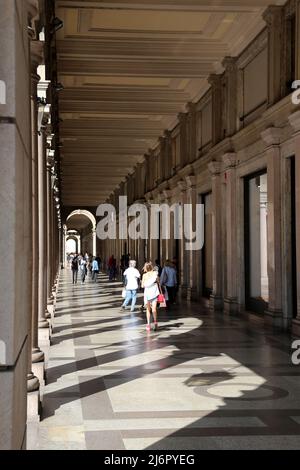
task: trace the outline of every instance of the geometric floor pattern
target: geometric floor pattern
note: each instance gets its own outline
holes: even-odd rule
[[[175,305],[172,311],[159,310],[159,328],[157,332],[145,332],[145,315],[137,308],[135,312],[121,312],[121,286],[119,282],[110,282],[103,273],[95,284],[88,278],[85,284],[72,285],[70,269],[65,269],[61,276],[43,401],[43,416],[39,425],[36,449],[181,450],[212,449],[300,449],[300,366],[291,365],[291,338],[286,334],[265,329],[259,319],[255,321],[210,312],[206,307],[196,303]],[[137,303],[141,305],[141,294]]]

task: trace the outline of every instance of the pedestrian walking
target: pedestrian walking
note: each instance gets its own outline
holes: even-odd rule
[[[126,291],[126,296],[121,308],[125,310],[129,303],[131,302],[131,312],[133,312],[135,307],[136,301],[137,292],[139,285],[140,274],[136,267],[136,260],[130,260],[129,267],[125,270],[123,275],[124,279],[124,284]]]
[[[108,269],[109,279],[110,281],[115,280],[116,276],[116,258],[115,260],[114,255],[111,255],[108,262]]]
[[[160,277],[160,283],[163,288],[166,287],[168,295],[167,306],[168,308],[175,303],[176,294],[177,288],[177,273],[174,265],[170,260],[166,260],[166,261]]]
[[[87,273],[87,263],[85,258],[83,257],[81,257],[79,265],[80,272],[81,278],[81,282],[82,284],[86,281],[85,280]]]
[[[158,273],[158,277],[160,277],[162,272],[162,268],[158,259],[156,259],[155,262],[154,271],[155,269]]]
[[[96,258],[94,258],[92,262],[92,267],[91,265],[92,273],[92,280],[95,282],[97,282],[97,278],[99,271],[99,266],[98,262]]]
[[[72,276],[72,280],[73,284],[77,284],[78,270],[78,257],[79,256],[75,255],[72,260],[71,263]]]
[[[151,311],[153,316],[154,322],[154,330],[156,331],[158,327],[157,316],[157,298],[160,293],[158,285],[158,271],[154,270],[151,262],[147,262],[144,266],[144,273],[142,281],[142,286],[144,289],[144,304],[146,305],[146,309],[147,323],[146,330],[149,331],[151,330]]]

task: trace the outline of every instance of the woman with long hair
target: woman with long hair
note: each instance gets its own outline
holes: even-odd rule
[[[147,322],[146,330],[149,331],[151,330],[151,309],[153,314],[154,324],[154,330],[156,331],[158,327],[157,316],[157,298],[160,292],[158,285],[158,272],[154,270],[151,262],[146,262],[143,269],[144,273],[142,280],[142,286],[144,289],[144,302],[146,306],[146,310]]]

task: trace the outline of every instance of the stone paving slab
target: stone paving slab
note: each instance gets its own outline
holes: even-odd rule
[[[34,449],[103,449],[107,450],[158,449],[300,449],[300,368],[290,364],[290,350],[291,338],[286,334],[263,328],[260,323],[222,314],[215,314],[199,304],[177,304],[172,311],[159,310],[159,331],[147,333],[145,329],[145,316],[138,309],[133,313],[120,311],[122,286],[117,282],[109,282],[103,273],[95,284],[88,279],[85,285],[72,286],[70,270],[66,269],[60,280],[44,397],[43,416],[36,437],[29,436],[30,447]]]

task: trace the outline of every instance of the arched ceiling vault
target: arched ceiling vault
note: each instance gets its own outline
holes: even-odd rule
[[[256,0],[112,0],[108,1],[92,0],[56,0],[56,15],[64,21],[64,27],[57,32],[58,80],[66,87],[60,93],[60,105],[62,152],[62,194],[64,206],[95,206],[104,201],[149,149],[155,145],[159,136],[176,123],[177,113],[185,111],[187,102],[196,102],[208,87],[207,78],[209,74],[221,70],[222,59],[229,55],[236,56],[263,28],[262,12],[270,3],[283,5],[284,1]]]

